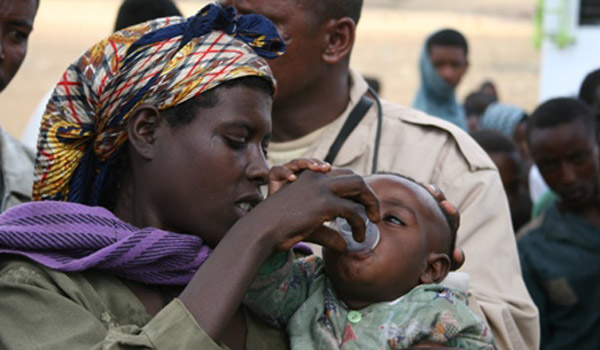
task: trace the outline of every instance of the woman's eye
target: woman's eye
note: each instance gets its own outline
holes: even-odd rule
[[[241,149],[245,148],[247,143],[245,138],[237,137],[225,137],[226,141],[229,146],[234,149]]]
[[[406,224],[401,220],[395,216],[390,215],[386,217],[385,218],[384,220],[396,225],[406,226]]]

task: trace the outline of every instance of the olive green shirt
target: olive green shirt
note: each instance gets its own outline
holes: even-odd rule
[[[0,262],[0,348],[5,350],[98,349],[110,350],[141,349],[171,350],[184,349],[227,349],[224,345],[214,342],[200,327],[181,301],[174,299],[153,318],[140,301],[121,280],[109,274],[92,270],[79,273],[66,273],[55,271],[25,259],[2,256]],[[284,334],[259,323],[254,317],[246,313],[247,333],[246,349],[288,349],[287,340]]]
[[[35,158],[35,153],[0,127],[0,213],[12,207],[31,200]]]

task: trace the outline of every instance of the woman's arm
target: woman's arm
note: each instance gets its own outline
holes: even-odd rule
[[[112,278],[99,279],[95,275],[92,280],[102,284],[102,292],[95,289],[86,278],[79,274],[66,274],[41,267],[32,262],[17,259],[0,264],[0,345],[0,349],[9,350],[87,350],[91,349],[104,350],[156,350],[221,349],[221,346],[204,333],[180,301],[175,300],[144,325],[145,312],[123,285],[119,284],[112,285],[116,280]],[[103,297],[107,292],[111,293],[110,298],[118,304],[129,305],[129,310],[112,310]]]
[[[239,306],[247,289],[268,257],[274,252],[287,250],[304,239],[324,222],[339,216],[346,218],[353,227],[357,239],[364,239],[365,224],[358,213],[361,204],[365,207],[369,218],[376,223],[379,219],[377,197],[359,175],[331,176],[308,171],[301,174],[295,182],[287,185],[256,207],[232,227],[214,250],[212,255],[202,266],[179,297],[203,330],[213,339],[218,339],[227,323]]]

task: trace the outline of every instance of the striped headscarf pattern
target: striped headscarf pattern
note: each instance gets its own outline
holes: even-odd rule
[[[59,200],[94,205],[106,205],[105,195],[114,191],[116,160],[127,138],[126,125],[129,117],[140,104],[148,103],[161,110],[175,106],[233,79],[251,76],[263,77],[275,87],[275,82],[266,61],[260,57],[273,58],[283,54],[284,45],[273,24],[260,15],[237,15],[232,7],[225,9],[218,5],[211,4],[202,9],[198,14],[187,19],[172,17],[152,21],[119,31],[95,45],[67,69],[56,86],[42,121],[38,143],[33,196],[35,200]]]

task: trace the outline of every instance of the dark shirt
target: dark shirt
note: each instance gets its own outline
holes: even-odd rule
[[[524,234],[519,236],[518,247],[525,282],[534,301],[539,309],[542,335],[541,346],[542,350],[561,349],[600,349],[600,230],[579,216],[560,211],[554,203],[537,219],[523,229]]]

